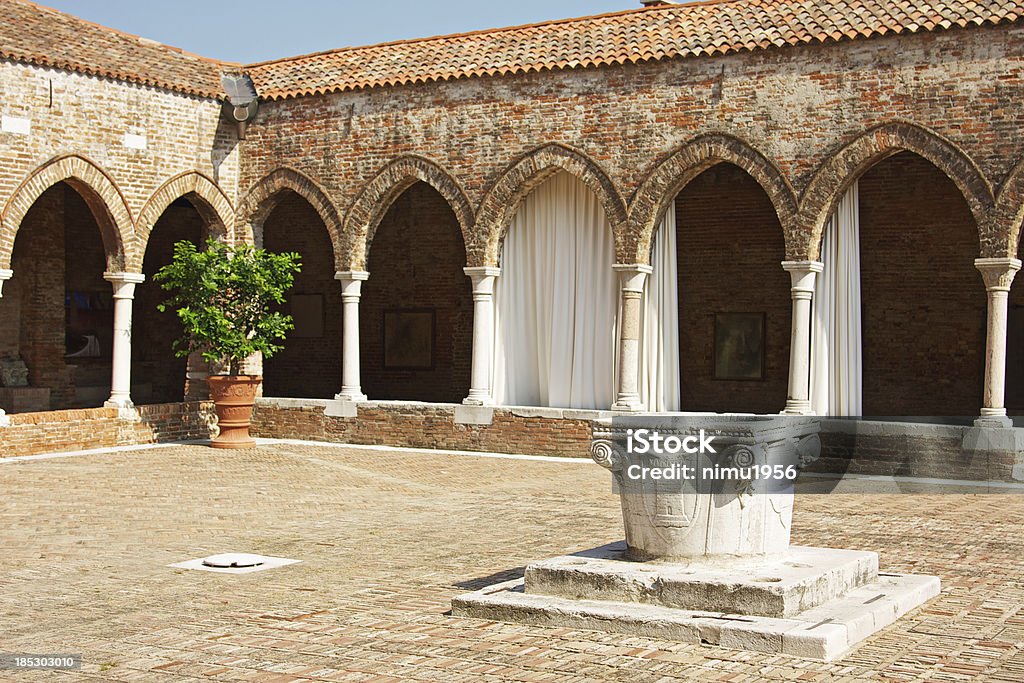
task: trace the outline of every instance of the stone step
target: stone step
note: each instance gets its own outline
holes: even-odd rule
[[[940,589],[939,579],[935,576],[882,574],[876,581],[856,589],[845,596],[789,618],[777,618],[677,609],[652,605],[588,599],[574,599],[525,593],[523,579],[500,583],[454,599],[452,613],[458,616],[553,627],[618,632],[654,638],[830,661],[840,657],[859,642],[889,625],[897,619],[937,595]]]
[[[684,563],[638,562],[625,559],[625,546],[620,542],[575,554],[531,563],[525,572],[525,589],[527,593],[575,599],[591,599],[650,604],[665,607],[772,617],[788,617],[842,596],[854,589],[877,580],[878,555],[872,552],[793,546],[781,557],[725,558]]]

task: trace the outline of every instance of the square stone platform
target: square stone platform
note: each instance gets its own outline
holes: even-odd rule
[[[877,553],[792,546],[783,558],[740,558],[684,563],[630,561],[624,558],[624,542],[530,564],[523,579],[498,584],[453,599],[453,614],[491,620],[609,631],[826,660],[836,659],[860,641],[940,593],[938,577],[878,573]]]

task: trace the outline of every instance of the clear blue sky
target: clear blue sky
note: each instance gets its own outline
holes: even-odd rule
[[[43,0],[39,3],[129,33],[136,34],[212,58],[247,63],[341,47],[444,34],[609,12],[640,7],[639,0],[206,0]]]

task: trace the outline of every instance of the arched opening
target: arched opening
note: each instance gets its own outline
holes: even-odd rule
[[[986,294],[974,262],[979,250],[977,224],[962,194],[945,174],[917,154],[902,152],[887,158],[867,170],[859,180],[860,245],[863,330],[863,414],[870,416],[973,416],[981,405],[985,344]]]
[[[0,340],[0,355],[6,372],[3,407],[8,413],[101,406],[110,395],[113,330],[113,305],[111,284],[103,279],[108,255],[98,222],[84,196],[93,192],[80,182],[61,182],[52,185],[38,197],[21,221],[15,241],[12,262],[14,276],[5,286],[0,304],[0,317],[4,322]],[[95,207],[103,204],[97,196],[88,197]],[[27,369],[27,377],[18,377],[22,362]]]
[[[821,257],[825,269],[815,291],[815,339],[812,343],[812,400],[819,413],[881,417],[973,416],[981,405],[985,350],[986,294],[974,261],[979,251],[978,226],[965,198],[952,180],[929,161],[913,152],[898,152],[873,165],[847,188],[823,234]]]
[[[791,300],[789,276],[780,265],[785,258],[784,236],[776,210],[763,188],[746,172],[733,164],[721,162],[692,179],[675,197],[680,394],[682,411],[777,413],[786,403],[791,329]]]
[[[294,317],[295,329],[289,332],[281,351],[263,363],[264,382],[263,391],[266,396],[305,398],[331,398],[341,387],[341,372],[342,306],[340,285],[335,279],[334,247],[325,223],[312,205],[295,191],[285,189],[268,200],[277,202],[262,223],[263,248],[275,252],[296,252],[300,254],[302,267],[289,294],[284,310]]]
[[[578,178],[559,170],[524,198],[513,217],[501,250],[501,273],[495,290],[496,338],[494,397],[499,404],[597,409],[609,409],[614,398],[614,356],[618,287],[612,267],[615,257],[611,225],[598,197]]]
[[[392,203],[374,233],[368,256],[369,280],[363,285],[360,316],[361,338],[361,373],[363,389],[371,399],[409,400],[458,403],[469,391],[472,341],[472,294],[470,282],[463,272],[467,259],[459,222],[451,207],[438,191],[425,182],[415,182]]]
[[[156,308],[168,295],[152,278],[160,269],[171,262],[175,243],[182,241],[190,241],[201,249],[209,233],[207,223],[193,202],[203,201],[190,194],[174,200],[164,211],[154,225],[145,248],[143,271],[147,280],[136,286],[133,316],[133,401],[137,404],[179,402],[185,399],[185,390],[187,359],[176,357],[172,343],[182,335],[182,326],[175,311],[159,312]]]

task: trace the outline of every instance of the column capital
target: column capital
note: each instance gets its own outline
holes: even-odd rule
[[[113,299],[133,299],[135,286],[141,283],[145,280],[145,275],[140,273],[122,272],[104,272],[102,277],[113,285]]]
[[[368,280],[370,274],[366,271],[339,271],[335,273],[335,279],[342,282],[363,281]]]
[[[627,292],[642,293],[646,277],[653,272],[653,267],[649,265],[636,263],[638,264],[613,264],[611,269],[619,275],[623,292]]]
[[[991,292],[1009,291],[1016,272],[1021,269],[1022,263],[1019,259],[1007,257],[999,257],[997,258],[979,258],[974,261],[975,266],[981,273],[987,290]]]
[[[816,275],[824,270],[824,264],[819,261],[802,260],[804,261],[781,261],[782,268],[791,274],[791,290],[793,298],[809,298],[813,292]]]
[[[501,268],[492,266],[476,266],[472,267],[463,267],[464,274],[471,278],[475,281],[486,277],[496,277],[501,275]]]
[[[0,269],[0,296],[2,296],[3,283],[7,280],[11,279],[13,275],[13,270],[9,269]]]

